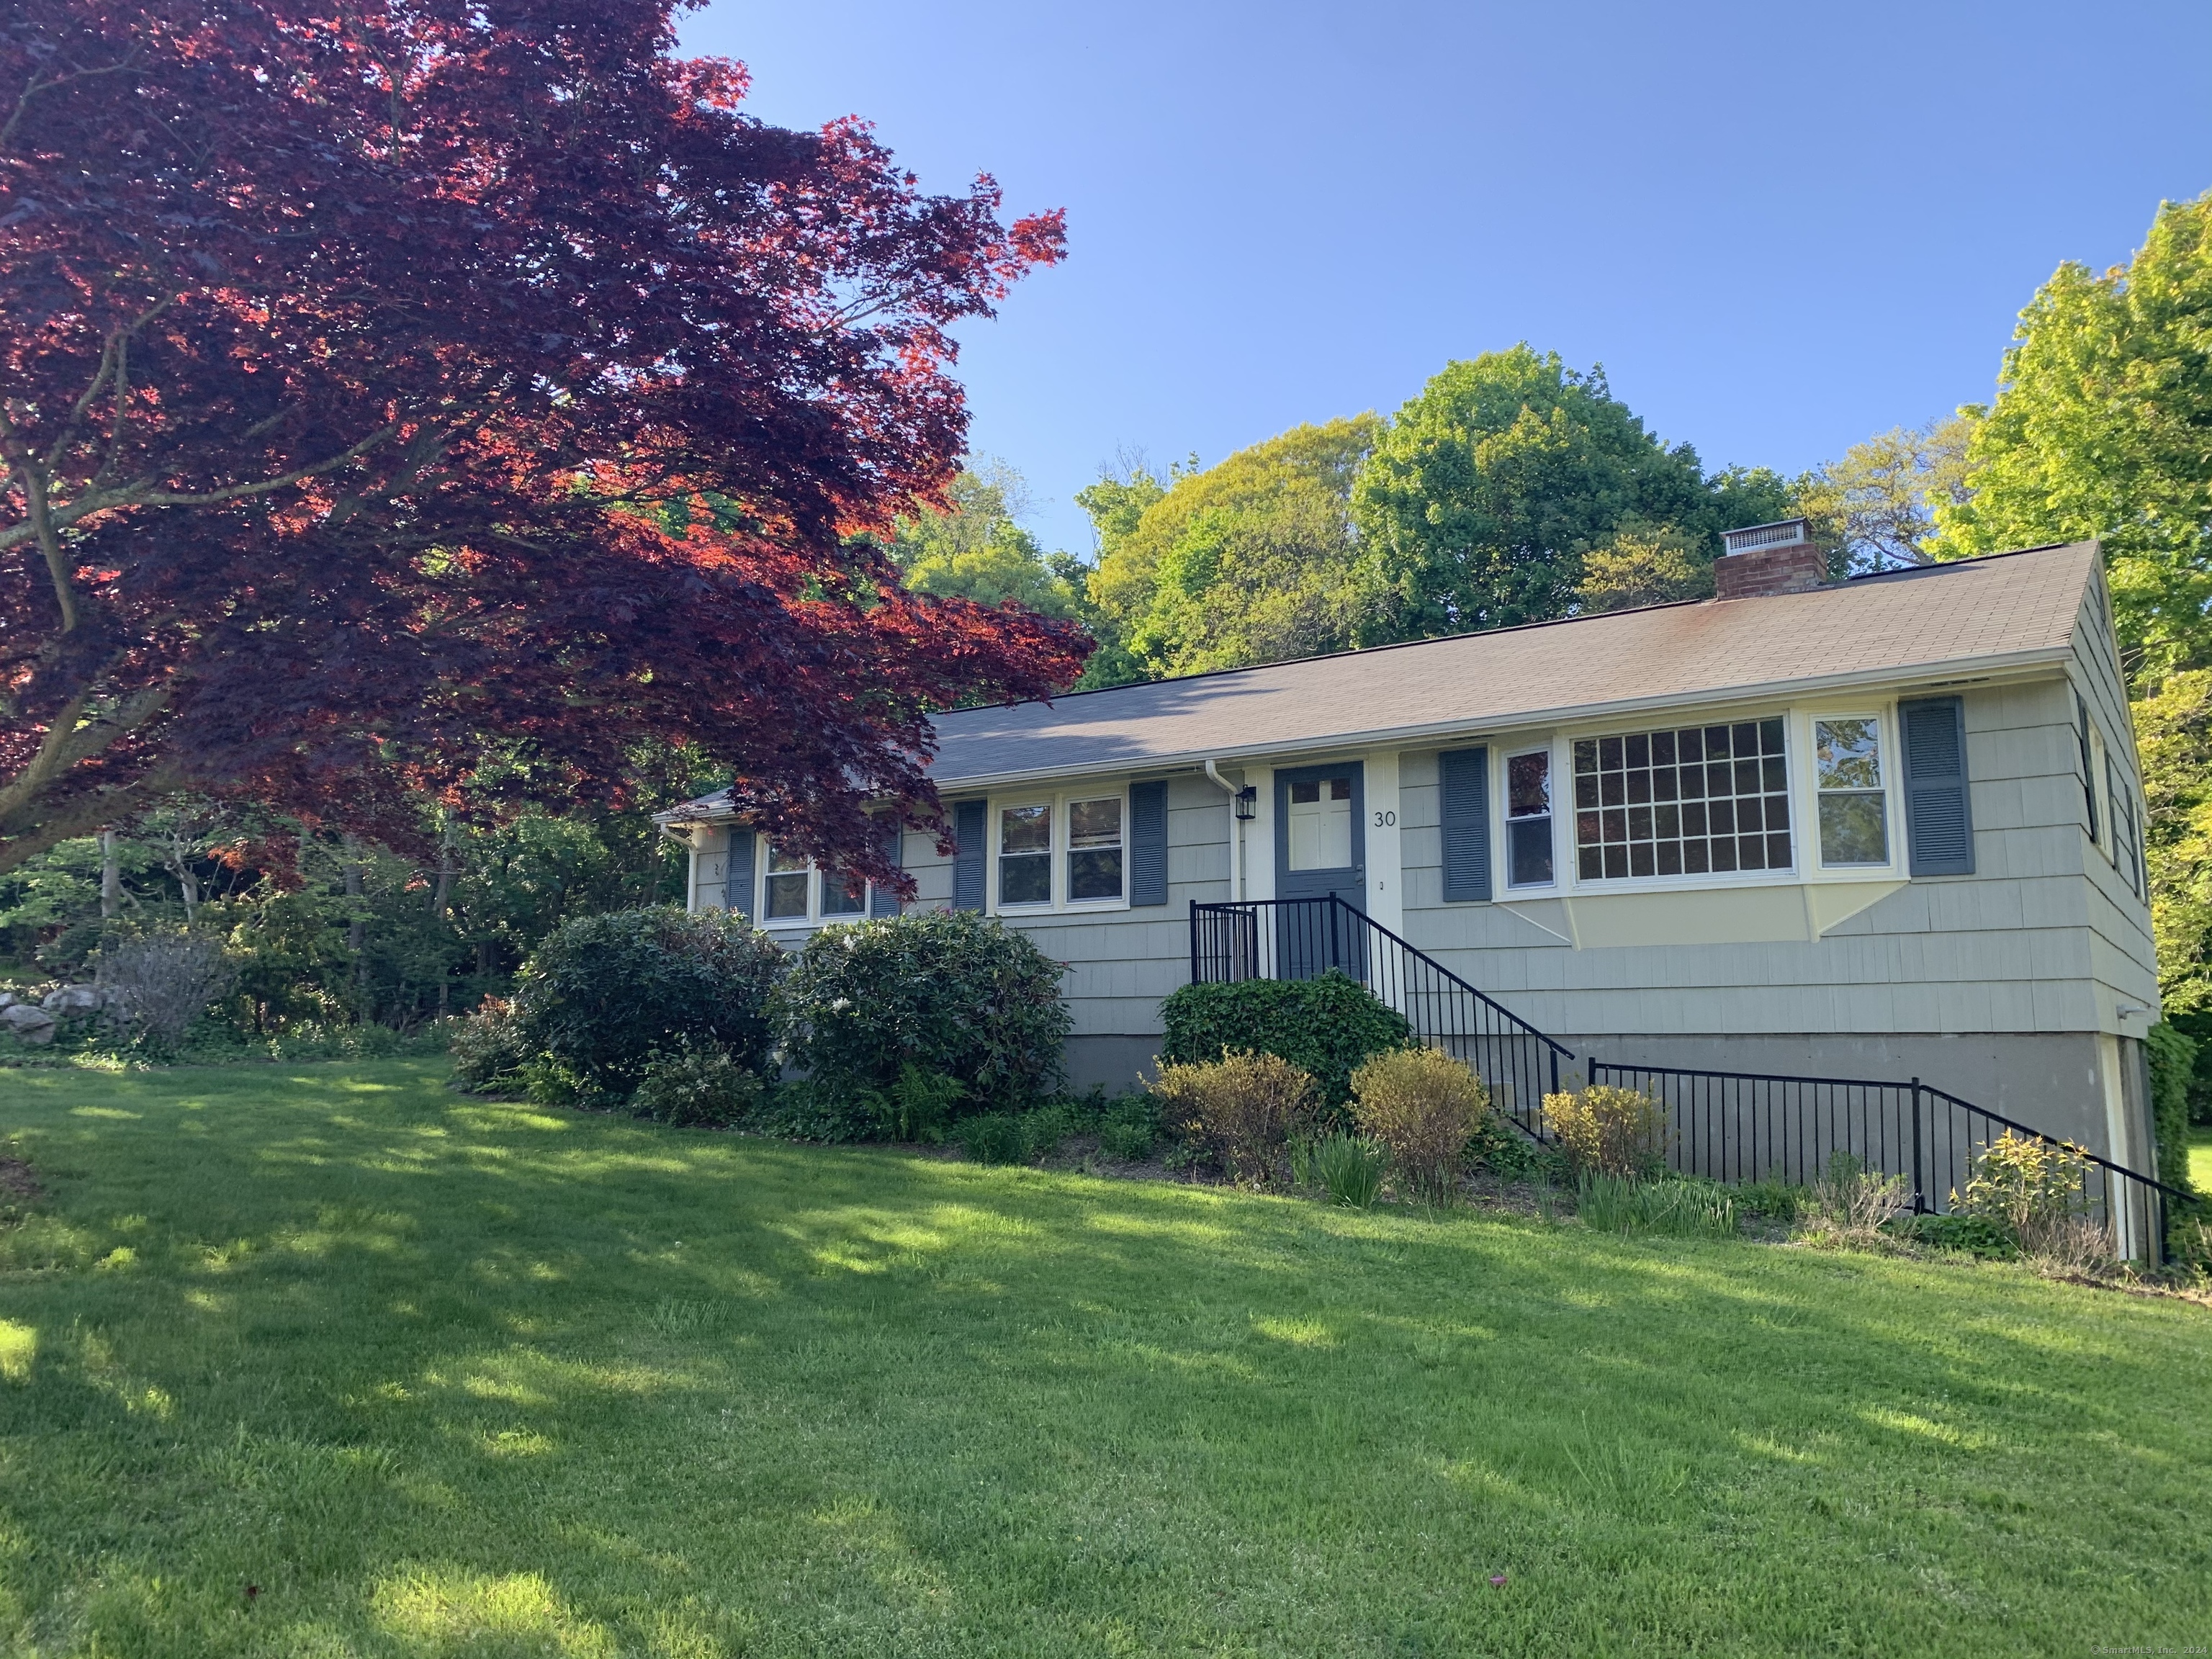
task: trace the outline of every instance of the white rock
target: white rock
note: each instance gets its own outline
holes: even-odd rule
[[[0,1028],[8,1030],[21,1041],[33,1045],[42,1045],[53,1040],[58,1024],[54,1016],[43,1009],[27,1003],[17,1002],[0,1011]]]
[[[48,1012],[64,1017],[75,1016],[96,1012],[103,1004],[105,995],[100,988],[88,985],[65,985],[50,993],[43,999],[41,1006]]]

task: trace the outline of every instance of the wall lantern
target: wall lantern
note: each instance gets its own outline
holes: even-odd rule
[[[1237,792],[1234,798],[1235,817],[1241,822],[1253,821],[1256,817],[1256,805],[1258,793],[1256,787],[1248,785]]]

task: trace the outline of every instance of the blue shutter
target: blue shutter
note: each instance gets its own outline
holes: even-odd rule
[[[882,827],[886,861],[895,867],[902,867],[902,825],[895,819]],[[900,901],[896,892],[879,884],[872,890],[871,914],[875,916],[895,916],[901,913]]]
[[[1167,784],[1164,780],[1132,784],[1130,794],[1129,901],[1133,907],[1165,905],[1168,902],[1168,836]]]
[[[749,830],[732,830],[726,860],[726,908],[750,923],[754,915],[753,888],[756,861],[756,833]]]
[[[956,804],[952,908],[957,910],[981,911],[986,907],[987,804],[982,801],[967,801]]]
[[[1910,874],[1916,877],[1973,873],[1974,861],[1962,699],[1952,696],[1904,702],[1899,706],[1902,726]]]
[[[1440,805],[1443,859],[1443,896],[1448,902],[1485,902],[1492,898],[1486,747],[1443,752],[1439,757]]]

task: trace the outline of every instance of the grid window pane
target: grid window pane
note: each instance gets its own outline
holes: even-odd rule
[[[1784,722],[1779,719],[1631,733],[1575,741],[1572,746],[1577,873],[1589,881],[1793,867]]]

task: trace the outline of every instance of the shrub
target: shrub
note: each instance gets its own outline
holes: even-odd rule
[[[1786,1224],[1796,1222],[1811,1196],[1807,1187],[1790,1182],[1778,1174],[1771,1173],[1765,1177],[1740,1184],[1735,1193],[1740,1213]]]
[[[182,1048],[187,1030],[216,1000],[228,994],[237,976],[220,942],[204,934],[179,932],[143,935],[102,946],[98,969],[112,1013],[128,1023],[137,1042],[158,1054],[173,1056]]]
[[[1253,980],[1232,983],[1187,984],[1172,993],[1162,1005],[1164,1034],[1162,1059],[1172,1064],[1192,1065],[1214,1061],[1232,1052],[1275,1054],[1310,1074],[1322,1108],[1336,1109],[1350,1099],[1350,1073],[1372,1054],[1412,1045],[1412,1030],[1405,1018],[1340,971],[1333,969],[1316,978],[1304,981]]]
[[[1522,1133],[1503,1113],[1493,1109],[1481,1117],[1468,1144],[1464,1160],[1471,1166],[1510,1180],[1527,1181],[1557,1173],[1559,1154]]]
[[[1668,1129],[1663,1111],[1655,1098],[1637,1091],[1607,1085],[1544,1097],[1545,1121],[1560,1146],[1572,1171],[1623,1178],[1655,1173],[1663,1167]]]
[[[1887,1176],[1868,1169],[1849,1152],[1832,1152],[1825,1174],[1812,1184],[1800,1208],[1797,1236],[1808,1242],[1845,1249],[1881,1249],[1889,1242],[1883,1230],[1909,1210],[1912,1198],[1911,1182],[1905,1176]]]
[[[1367,1060],[1352,1076],[1355,1120],[1364,1136],[1385,1148],[1407,1192],[1431,1203],[1449,1203],[1456,1194],[1462,1159],[1476,1130],[1490,1111],[1487,1091],[1465,1064],[1432,1048],[1390,1050]]]
[[[1735,1199],[1717,1182],[1670,1175],[1653,1181],[1586,1170],[1577,1184],[1577,1216],[1585,1224],[1599,1231],[1680,1237],[1734,1237],[1738,1231]]]
[[[1930,1249],[1956,1252],[1987,1260],[2011,1260],[2019,1254],[2016,1242],[2003,1226],[1984,1217],[1957,1213],[1922,1214],[1912,1219],[1905,1236]]]
[[[465,1092],[481,1092],[514,1080],[531,1054],[510,1000],[487,996],[476,1010],[454,1023],[449,1046],[455,1082]]]
[[[873,1090],[856,1092],[826,1086],[811,1079],[797,1079],[770,1088],[744,1126],[754,1132],[789,1139],[836,1144],[880,1138],[894,1109],[887,1097]]]
[[[1030,1155],[1030,1134],[1018,1115],[1011,1112],[991,1112],[969,1117],[960,1124],[961,1146],[966,1157],[975,1163],[988,1164],[1012,1164],[1024,1162]]]
[[[764,1086],[759,1073],[742,1064],[725,1046],[712,1042],[683,1039],[651,1056],[629,1105],[635,1115],[678,1127],[731,1127],[745,1121],[760,1102]]]
[[[586,1095],[620,1102],[641,1081],[648,1060],[681,1037],[719,1044],[745,1069],[765,1071],[773,1037],[774,995],[784,959],[771,940],[729,913],[659,907],[577,917],[565,922],[544,940],[521,971],[515,1001],[521,1034],[532,1053],[546,1056]]]
[[[1364,1137],[1337,1133],[1322,1136],[1312,1147],[1309,1160],[1312,1180],[1322,1188],[1334,1204],[1362,1210],[1371,1206],[1378,1194],[1389,1156],[1384,1147]]]
[[[908,1141],[941,1142],[959,1101],[966,1096],[966,1086],[955,1077],[926,1069],[908,1060],[884,1095],[889,1109],[887,1132],[890,1139]]]
[[[2086,1215],[2087,1153],[2079,1145],[2059,1143],[2008,1130],[1980,1153],[1964,1194],[1953,1194],[1952,1209],[1964,1214],[1983,1217],[2002,1227],[2024,1252],[2035,1255],[2051,1244],[2065,1243],[2075,1222]]]
[[[854,1097],[890,1093],[908,1065],[957,1081],[964,1105],[974,1111],[1000,1112],[1023,1108],[1051,1091],[1059,1079],[1062,1047],[1072,1023],[1058,989],[1064,969],[1024,935],[969,912],[939,912],[890,917],[823,928],[810,941],[793,968],[786,989],[787,1053],[818,1085]]]
[[[1125,1096],[1109,1103],[1102,1112],[1097,1131],[1100,1150],[1110,1157],[1135,1163],[1150,1158],[1159,1134],[1159,1114],[1158,1103],[1150,1095]]]
[[[1279,1055],[1268,1053],[1234,1053],[1208,1062],[1165,1065],[1152,1091],[1160,1104],[1163,1121],[1170,1130],[1216,1160],[1235,1181],[1264,1186],[1279,1179],[1291,1137],[1311,1131],[1317,1109],[1313,1079]]]
[[[2196,1066],[2198,1043],[2170,1024],[2162,1022],[2150,1028],[2145,1041],[2153,1111],[2157,1180],[2185,1192],[2193,1191],[2189,1175],[2190,1091]]]

